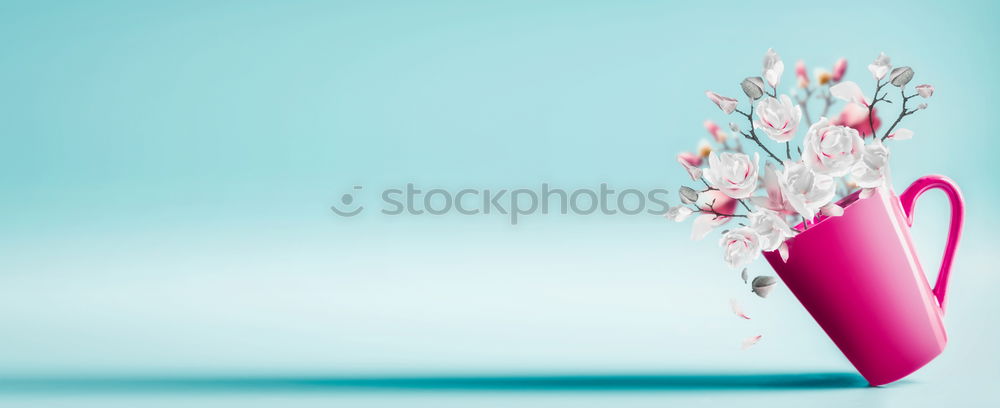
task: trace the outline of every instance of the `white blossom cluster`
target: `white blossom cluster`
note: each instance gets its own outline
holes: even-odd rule
[[[843,80],[847,65],[846,59],[837,60],[831,73],[821,69],[814,73],[815,81],[810,80],[803,61],[796,65],[797,86],[788,94],[777,94],[785,66],[777,52],[769,49],[764,57],[761,76],[747,78],[739,85],[747,98],[747,109],[741,109],[739,100],[710,91],[705,93],[726,115],[737,114],[743,117],[746,125],[728,124],[733,138],[712,121],[706,121],[705,126],[715,143],[703,141],[696,153],[683,152],[676,157],[693,181],[704,185],[700,189],[684,186],[680,189],[681,205],[670,208],[666,217],[679,223],[693,215],[692,239],[702,239],[712,231],[736,219],[747,221],[724,231],[719,241],[726,264],[738,270],[754,260],[764,251],[778,251],[785,261],[789,257],[787,241],[823,217],[841,216],[845,211],[835,200],[856,192],[862,200],[889,182],[887,141],[913,138],[914,131],[896,127],[904,117],[926,108],[926,103],[907,109],[907,102],[916,97],[931,98],[935,89],[930,85],[918,85],[908,95],[907,86],[915,74],[910,67],[892,67],[890,58],[883,53],[867,66],[875,81],[875,91],[871,99],[866,98],[857,83]],[[901,112],[888,129],[878,135],[882,122],[875,107],[880,102],[889,102],[887,86],[898,87]],[[822,112],[816,122],[810,119],[809,101],[823,101]],[[761,152],[745,153],[740,138],[751,141]],[[838,100],[846,103],[839,115],[830,115],[830,109]]]

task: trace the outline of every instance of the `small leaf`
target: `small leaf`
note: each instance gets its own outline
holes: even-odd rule
[[[766,276],[762,275],[754,278],[751,283],[752,288],[752,292],[762,298],[766,298],[774,288],[776,286],[777,280],[774,276]]]
[[[743,350],[745,350],[753,346],[759,342],[762,337],[762,335],[755,335],[757,336],[752,336],[747,338],[742,341],[741,348]]]

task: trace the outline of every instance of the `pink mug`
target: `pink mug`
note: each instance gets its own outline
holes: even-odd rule
[[[942,352],[946,343],[946,334],[942,323],[949,272],[958,242],[964,217],[964,204],[960,191],[954,182],[944,176],[926,176],[917,180],[897,198],[890,188],[879,188],[869,197],[860,200],[858,191],[838,202],[845,210],[843,216],[823,218],[806,226],[806,230],[788,240],[788,260],[783,261],[777,251],[765,252],[764,256],[787,286],[866,380],[874,386],[890,383],[906,376],[923,366]],[[935,288],[931,288],[918,260],[910,235],[915,201],[923,192],[935,188],[945,190],[952,207],[950,231]],[[795,228],[801,232],[804,226],[800,224]]]

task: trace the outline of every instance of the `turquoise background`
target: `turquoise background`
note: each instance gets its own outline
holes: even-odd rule
[[[0,10],[0,347],[0,400],[23,405],[261,405],[552,406],[772,405],[893,406],[997,403],[1000,355],[995,271],[996,129],[998,7],[995,3],[885,2],[714,2],[702,5],[661,2],[320,2],[232,1],[117,2],[2,1]],[[577,187],[668,188],[674,192],[686,177],[672,157],[706,137],[702,120],[729,121],[702,96],[706,89],[737,96],[742,77],[759,74],[761,56],[772,46],[785,60],[784,89],[794,85],[794,61],[830,68],[839,56],[850,60],[847,76],[871,93],[872,79],[865,67],[882,50],[938,89],[926,110],[905,120],[915,139],[890,145],[896,190],[924,174],[947,174],[964,188],[968,220],[950,285],[949,348],[937,360],[902,382],[876,389],[866,388],[836,348],[783,286],[765,301],[751,296],[711,242],[689,242],[689,224],[675,225],[656,216],[535,215],[512,227],[503,216],[388,217],[377,213],[379,191],[412,182],[429,189]],[[932,191],[920,203],[914,233],[926,270],[935,272],[947,227],[945,197]],[[431,378],[431,386],[385,382],[358,391],[353,384],[283,380],[389,376]],[[355,218],[338,218],[327,209],[354,185],[366,186],[358,201],[371,207]],[[753,320],[741,322],[729,312],[728,298],[739,297]],[[755,333],[765,336],[756,347],[741,352],[739,341]],[[760,260],[752,273],[770,271]]]

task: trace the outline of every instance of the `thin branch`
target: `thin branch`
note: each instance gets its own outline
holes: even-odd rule
[[[903,99],[902,104],[901,110],[900,114],[894,122],[881,138],[881,141],[885,141],[900,122],[904,117],[914,113],[919,109],[914,109],[907,111],[906,107],[906,103],[911,99],[919,95],[915,94],[908,96],[906,96],[903,88],[900,86],[900,93]]]
[[[737,200],[748,212],[752,212],[752,211],[746,203],[741,199],[737,199]]]
[[[732,214],[720,213],[712,209],[703,209],[699,208],[693,211],[695,212],[711,214],[716,215],[716,218],[721,217],[731,217],[748,218],[748,215],[738,214]]]
[[[782,160],[772,152],[764,146],[755,132],[752,117],[754,111],[754,107],[751,100],[750,107],[750,113],[746,113],[738,109],[735,111],[745,116],[750,124],[750,134],[741,131],[740,133],[746,138],[752,140],[763,150],[769,155],[778,163],[783,166],[785,165]]]
[[[884,100],[885,95],[884,93],[880,99],[879,93],[885,85],[887,83],[882,83],[880,78],[877,81],[877,86],[875,91],[873,100],[868,106],[868,116],[870,128],[871,133],[873,138],[875,137],[875,131],[872,112],[873,112],[875,104],[881,100]]]

